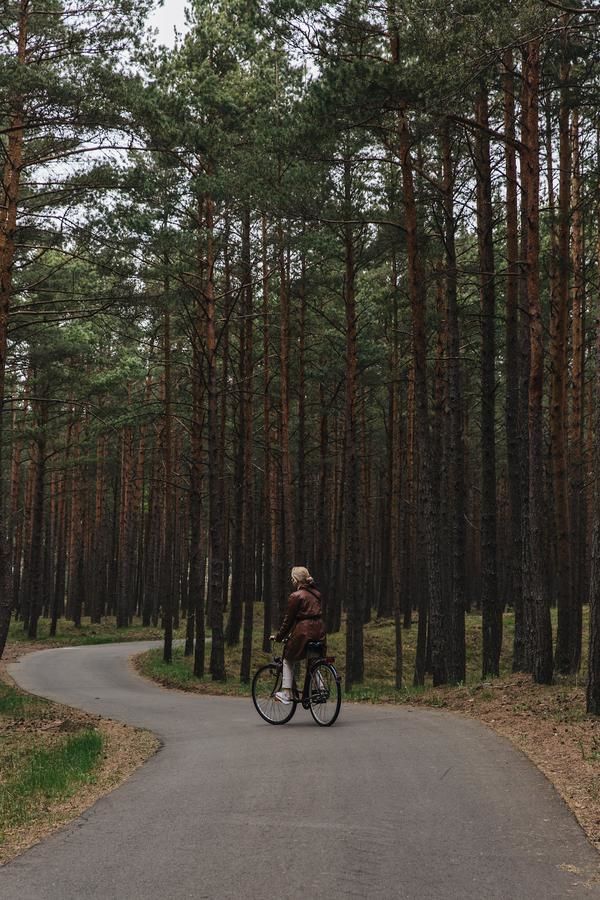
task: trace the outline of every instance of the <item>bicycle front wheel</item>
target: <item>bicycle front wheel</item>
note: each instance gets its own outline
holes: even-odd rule
[[[311,672],[309,686],[309,695],[310,711],[316,723],[321,726],[332,726],[339,714],[341,706],[341,688],[336,671],[330,663],[320,662],[315,665]]]
[[[275,725],[284,724],[290,721],[296,711],[296,700],[288,704],[284,704],[275,698],[275,692],[281,689],[282,672],[280,667],[273,663],[260,668],[254,676],[252,684],[252,698],[256,709],[260,716],[267,722]]]

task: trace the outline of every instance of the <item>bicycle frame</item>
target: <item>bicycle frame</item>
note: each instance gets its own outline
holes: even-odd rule
[[[333,670],[336,683],[341,684],[341,677],[334,665],[335,657],[329,656],[323,656],[319,657],[307,658],[307,662],[302,693],[300,693],[297,687],[295,674],[292,687],[292,694],[295,702],[300,703],[304,709],[309,709],[310,705],[309,691],[310,677],[317,666],[322,663],[327,663]],[[277,666],[279,671],[283,671],[283,657],[277,656],[273,656],[273,661]]]

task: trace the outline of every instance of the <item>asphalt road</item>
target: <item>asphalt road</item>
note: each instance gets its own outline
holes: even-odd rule
[[[557,900],[599,897],[598,857],[568,810],[543,776],[511,745],[477,723],[435,711],[360,705],[344,705],[338,723],[331,729],[318,728],[302,709],[287,726],[274,727],[260,721],[249,700],[198,696],[161,689],[135,675],[127,658],[151,645],[140,643],[50,650],[30,655],[11,667],[11,674],[24,689],[89,711],[151,729],[162,738],[164,748],[124,784],[67,827],[0,869],[1,900],[179,900],[183,898],[218,900],[264,900],[268,898],[406,898],[410,900]]]

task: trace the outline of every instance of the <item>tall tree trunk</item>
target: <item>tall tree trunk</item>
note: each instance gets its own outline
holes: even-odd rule
[[[163,530],[161,543],[162,605],[162,613],[164,634],[163,661],[170,664],[172,660],[173,622],[173,592],[174,586],[173,571],[174,549],[173,545],[175,524],[174,515],[174,492],[172,412],[171,357],[171,324],[170,311],[167,304],[163,318],[163,363],[164,393],[163,454],[163,488],[164,494],[163,517]],[[165,284],[165,302],[169,303],[168,279]]]
[[[360,570],[359,564],[358,505],[358,495],[359,483],[356,410],[357,374],[357,319],[355,289],[356,268],[353,227],[348,223],[344,228],[345,273],[344,280],[344,292],[346,339],[345,398],[344,425],[344,477],[343,516],[345,539],[345,596],[347,616],[346,625],[346,674],[345,683],[346,691],[350,691],[354,683],[362,683],[364,675],[363,625],[362,593],[359,582]],[[350,160],[346,158],[344,162],[344,190],[347,221],[351,218],[352,173]]]
[[[56,634],[58,619],[64,615],[67,562],[67,548],[69,544],[69,531],[67,493],[68,479],[67,469],[70,457],[73,422],[69,421],[67,428],[66,445],[63,466],[64,470],[60,480],[57,515],[56,568],[53,591],[51,614],[50,637],[54,637]]]
[[[452,588],[451,595],[451,645],[449,678],[454,683],[464,682],[466,678],[465,615],[465,477],[462,396],[460,361],[460,339],[458,303],[456,248],[455,242],[456,224],[454,209],[454,179],[449,126],[446,121],[442,131],[443,197],[444,205],[444,234],[446,274],[445,282],[448,330],[448,350],[447,373],[450,426],[449,448],[450,518]]]
[[[223,486],[220,476],[221,468],[219,430],[219,396],[217,376],[217,346],[216,309],[214,275],[215,255],[213,228],[214,224],[214,200],[207,194],[205,202],[206,244],[206,276],[205,287],[207,379],[208,405],[208,458],[210,555],[209,560],[209,615],[212,638],[210,669],[213,680],[222,681],[226,680],[223,619],[223,600],[225,561]]]
[[[190,510],[188,602],[188,625],[194,629],[193,635],[195,639],[194,656],[194,675],[199,678],[204,677],[205,659],[205,581],[206,553],[204,544],[203,510],[202,495],[204,401],[203,364],[202,344],[204,337],[204,318],[200,296],[196,295],[192,349],[192,420],[190,440],[191,459],[190,464]]]
[[[481,83],[476,102],[476,117],[478,128],[476,141],[477,219],[480,277],[482,346],[481,353],[481,569],[482,575],[481,592],[483,649],[482,654],[482,677],[499,676],[499,664],[502,639],[502,608],[499,602],[497,578],[496,465],[495,426],[495,355],[496,351],[495,330],[495,280],[492,196],[487,87]]]
[[[304,251],[302,251],[299,290],[299,327],[298,350],[298,420],[297,465],[298,469],[296,527],[296,550],[295,559],[305,566],[307,562],[307,551],[305,530],[306,514],[306,432],[306,343],[306,261]]]
[[[515,632],[523,617],[523,603],[521,565],[522,552],[521,497],[522,492],[519,432],[519,369],[520,365],[518,335],[519,279],[518,214],[518,188],[515,143],[515,95],[514,62],[512,50],[505,52],[503,76],[506,184],[506,243],[507,273],[505,294],[506,306],[506,328],[505,373],[506,394],[505,409],[507,471],[509,508],[507,554],[507,600],[513,607],[515,618]]]
[[[245,210],[243,214],[241,259],[242,265],[242,297],[243,343],[241,348],[242,360],[242,391],[241,400],[243,413],[242,418],[244,432],[243,437],[244,454],[243,459],[243,488],[244,494],[243,535],[243,589],[244,609],[243,640],[240,676],[242,682],[249,682],[250,678],[254,616],[255,584],[254,493],[253,446],[253,296],[250,237],[251,231],[250,211]]]
[[[570,646],[570,669],[575,672],[579,668],[581,652],[581,633],[582,603],[585,590],[586,534],[586,520],[584,446],[585,342],[585,303],[584,246],[581,171],[581,158],[579,142],[579,113],[575,107],[572,116],[571,134],[572,138],[572,245],[571,254],[572,276],[572,355],[571,415],[569,426],[569,455],[571,463],[570,496],[571,520],[571,539],[573,574],[573,623]]]
[[[553,234],[553,253],[556,269],[552,293],[550,432],[551,457],[557,561],[555,584],[558,619],[556,653],[556,670],[561,673],[570,673],[573,662],[571,652],[573,644],[572,630],[576,625],[573,616],[570,532],[568,494],[567,448],[566,442],[568,405],[567,397],[569,294],[569,246],[571,163],[567,82],[570,70],[569,64],[563,60],[560,70],[559,149],[559,186],[558,227]]]
[[[5,378],[7,357],[7,342],[12,286],[12,274],[15,257],[15,241],[17,221],[17,214],[23,158],[24,136],[23,105],[21,96],[12,94],[9,98],[8,120],[9,124],[7,145],[3,164],[3,199],[0,205],[0,473],[2,469],[2,434],[4,423]],[[7,516],[5,492],[0,489],[0,659],[3,654],[8,634],[13,602],[11,587],[11,542],[7,533]],[[19,0],[17,51],[17,65],[21,68],[27,64],[27,45],[31,0]]]
[[[280,223],[278,230],[279,288],[280,312],[280,405],[282,494],[284,535],[284,566],[288,568],[296,563],[294,555],[295,551],[294,507],[293,498],[292,470],[290,446],[290,308],[289,287],[285,260],[283,227]]]
[[[539,280],[539,99],[540,43],[537,38],[527,45],[524,75],[526,103],[527,138],[525,178],[527,182],[527,283],[530,324],[530,366],[528,420],[529,428],[529,554],[527,575],[529,580],[533,617],[533,678],[538,683],[551,683],[553,674],[552,637],[549,602],[547,597],[545,573],[544,516],[543,387],[544,364],[543,327]]]
[[[589,639],[588,678],[586,696],[586,710],[588,714],[600,715],[600,296],[596,301],[595,346],[594,411],[594,438],[592,466],[594,491],[593,496],[593,522],[589,603]],[[600,236],[597,245],[598,262],[600,265]]]
[[[237,438],[235,454],[233,485],[231,505],[233,511],[231,527],[232,532],[231,551],[231,598],[225,636],[227,644],[231,646],[239,644],[242,624],[244,603],[244,561],[245,557],[244,536],[244,527],[245,505],[247,497],[244,482],[245,438],[246,434],[244,418],[245,412],[244,402],[245,392],[245,354],[244,350],[246,325],[244,315],[245,289],[243,280],[246,276],[245,269],[242,273],[241,297],[239,321],[239,357],[237,407],[236,414],[237,426],[234,430]],[[226,284],[229,284],[229,253],[226,245],[225,256]],[[222,444],[224,447],[225,422],[223,417],[222,422]],[[223,377],[224,392],[226,382]]]
[[[103,614],[106,589],[105,583],[107,566],[106,550],[107,546],[106,525],[105,498],[107,487],[106,468],[108,440],[106,434],[99,434],[96,441],[96,461],[94,519],[93,534],[95,563],[91,601],[91,617],[93,623],[100,623]]]
[[[315,554],[317,578],[323,594],[323,613],[327,622],[329,614],[329,607],[333,600],[329,595],[331,576],[331,560],[328,513],[328,499],[330,495],[330,474],[328,412],[324,386],[322,382],[319,386],[320,409],[319,432],[319,465],[315,543]]]
[[[46,470],[46,431],[48,419],[48,404],[45,398],[47,393],[46,389],[38,388],[37,393],[42,397],[34,402],[37,408],[36,425],[36,434],[34,444],[34,469],[31,541],[30,566],[31,601],[28,632],[28,637],[33,640],[37,638],[37,626],[42,607],[44,589],[43,578],[43,547],[45,476]]]
[[[519,290],[519,372],[518,417],[521,496],[521,605],[515,609],[515,626],[513,652],[513,671],[532,671],[533,622],[530,578],[527,574],[529,569],[529,386],[531,360],[530,325],[528,302],[528,278],[527,253],[528,229],[527,225],[529,184],[526,176],[527,162],[528,121],[527,114],[527,86],[523,76],[521,82],[521,137],[520,160],[521,184],[521,207],[520,214],[521,234]],[[522,52],[522,68],[524,73],[526,66],[526,50]]]
[[[391,589],[395,629],[395,689],[401,689],[403,684],[402,604],[402,552],[401,529],[401,487],[402,477],[401,406],[400,402],[401,392],[399,354],[398,288],[397,279],[397,263],[395,253],[392,259],[392,281],[393,299],[392,322],[392,348],[390,364],[390,405],[389,428],[389,473],[390,477],[389,496],[389,522],[388,522]]]
[[[274,526],[273,515],[277,504],[274,497],[275,484],[271,451],[272,429],[271,396],[270,339],[268,250],[266,217],[263,213],[261,221],[262,289],[263,346],[263,455],[264,465],[263,488],[264,495],[263,504],[264,547],[263,554],[263,599],[264,609],[263,632],[263,651],[268,652],[270,648],[269,638],[273,623],[273,597],[279,596],[274,591],[274,574],[277,564],[273,565],[273,553],[272,538]]]
[[[117,555],[118,565],[117,604],[117,627],[122,628],[127,627],[130,623],[130,614],[131,558],[132,526],[131,515],[132,511],[131,496],[133,472],[134,439],[132,426],[127,423],[122,432],[120,493]]]

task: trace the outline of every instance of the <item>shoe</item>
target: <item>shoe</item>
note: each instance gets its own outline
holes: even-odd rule
[[[288,694],[283,691],[279,691],[274,694],[275,699],[284,704],[289,705],[292,701]]]

